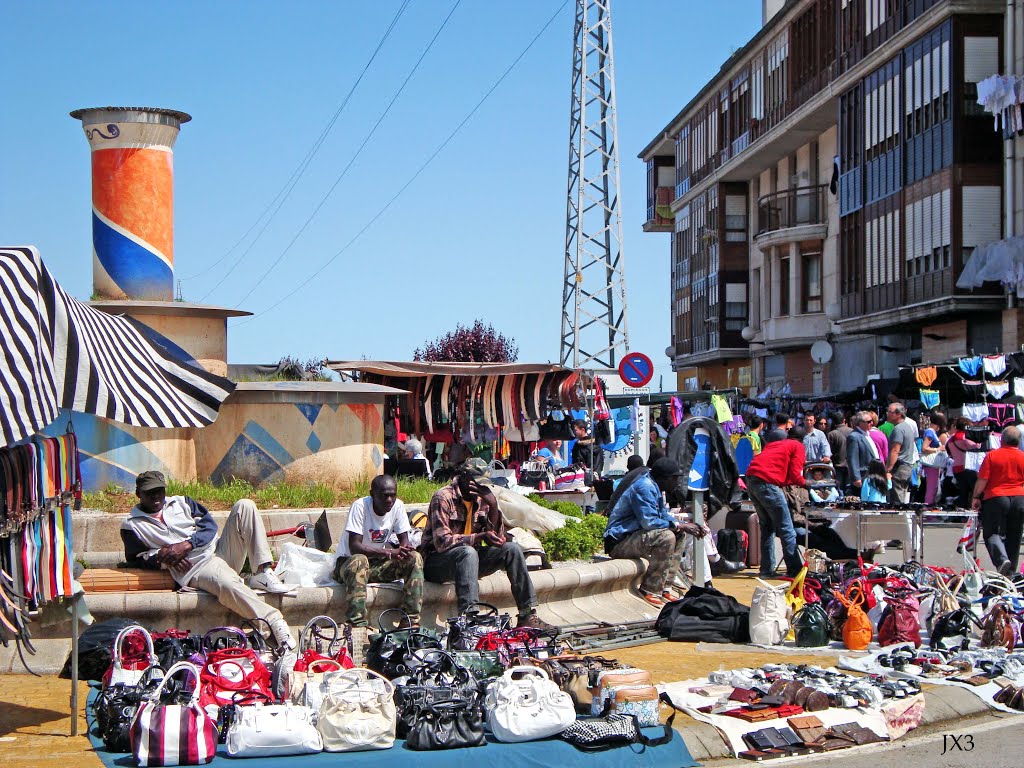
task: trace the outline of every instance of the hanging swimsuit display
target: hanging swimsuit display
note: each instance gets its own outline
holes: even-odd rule
[[[927,366],[925,367],[917,368],[915,371],[915,378],[917,382],[925,387],[930,387],[935,381],[937,377],[937,369],[933,366]]]
[[[1004,381],[990,382],[986,381],[985,386],[989,397],[999,400],[1006,396],[1009,392],[1010,384]]]
[[[973,403],[971,404],[965,404],[962,408],[962,415],[971,422],[981,422],[985,420],[989,417],[989,413],[988,406],[984,403]]]
[[[1004,355],[993,355],[983,357],[983,366],[987,377],[998,378],[1006,371],[1006,361]]]
[[[978,375],[982,368],[982,360],[980,356],[974,356],[976,357],[964,358],[960,358],[958,364],[961,370],[966,374],[973,377]]]
[[[940,394],[938,390],[928,389],[919,389],[919,396],[922,403],[926,409],[932,409],[938,406],[940,402]]]

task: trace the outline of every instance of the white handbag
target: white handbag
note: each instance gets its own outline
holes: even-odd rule
[[[488,686],[484,704],[489,728],[496,739],[501,742],[512,743],[543,739],[560,733],[576,720],[575,706],[569,694],[562,692],[541,667],[514,666],[507,670],[503,675]]]
[[[325,751],[332,752],[358,751],[390,748],[395,740],[397,720],[396,706],[393,697],[395,688],[390,681],[373,671],[365,668],[355,668],[331,674],[317,718],[317,728],[322,737]]]
[[[155,653],[152,636],[142,625],[130,625],[123,628],[118,634],[114,642],[112,650],[113,661],[108,678],[105,682],[105,688],[120,683],[128,685],[137,685],[146,671],[150,667],[159,665],[159,660]],[[147,659],[144,664],[133,663],[131,667],[126,667],[123,655],[123,644],[126,638],[133,634],[141,634],[144,639],[146,647]]]
[[[308,707],[285,704],[257,705],[237,707],[235,717],[227,731],[226,744],[228,754],[233,757],[256,757],[281,756],[320,753],[323,748],[323,741],[314,723],[315,715]]]
[[[787,585],[773,586],[759,579],[760,586],[755,588],[752,596],[749,619],[750,643],[757,645],[782,645],[790,629],[790,610],[786,600]]]
[[[310,708],[314,714],[314,722],[324,699],[324,695],[329,685],[329,676],[343,670],[342,664],[332,659],[321,659],[310,662],[305,672],[298,672],[293,669],[289,676],[289,698],[293,704]]]

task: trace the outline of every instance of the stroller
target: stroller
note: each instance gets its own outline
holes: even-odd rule
[[[838,501],[841,497],[837,484],[834,467],[830,463],[820,462],[814,462],[804,465],[803,476],[808,482],[807,489],[811,505],[828,503]]]

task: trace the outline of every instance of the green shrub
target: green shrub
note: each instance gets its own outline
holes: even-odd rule
[[[558,561],[581,559],[588,560],[603,547],[603,536],[607,520],[602,515],[588,514],[580,520],[569,518],[565,526],[542,535],[541,541],[550,559]]]

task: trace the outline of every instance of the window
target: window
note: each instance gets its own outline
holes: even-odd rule
[[[780,260],[779,301],[779,316],[790,316],[790,261],[789,257],[785,257]]]
[[[822,247],[820,242],[801,245],[802,272],[802,314],[823,312],[822,285]]]
[[[689,190],[691,170],[690,155],[691,148],[690,139],[690,127],[687,125],[682,128],[675,141],[676,185],[675,194],[677,198],[682,196]]]
[[[747,202],[745,197],[741,195],[726,195],[725,238],[727,242],[746,242],[747,236]]]
[[[742,283],[726,283],[725,331],[741,332],[747,323],[747,286]]]
[[[951,266],[950,254],[951,234],[951,191],[946,189],[908,204],[904,207],[905,226],[904,249],[906,264],[906,277],[914,277],[945,269]]]

